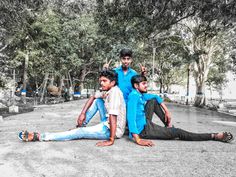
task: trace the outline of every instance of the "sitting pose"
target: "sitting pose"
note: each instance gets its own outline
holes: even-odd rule
[[[93,116],[89,113],[89,109],[93,102],[97,98],[105,98],[105,108],[102,115],[104,121],[94,126],[86,127],[81,127],[67,131],[54,133],[39,133],[35,132],[29,133],[28,131],[24,131],[20,132],[18,136],[20,140],[25,141],[61,141],[65,140],[88,139],[102,139],[107,140],[97,143],[98,146],[108,146],[114,143],[115,138],[121,138],[124,133],[126,124],[126,120],[125,116],[126,114],[126,110],[124,101],[122,93],[117,86],[117,75],[114,71],[110,70],[105,70],[100,73],[99,80],[102,90],[106,93],[99,92],[94,95],[92,101],[86,103],[86,105],[83,110],[81,114],[88,116]]]
[[[196,133],[188,132],[179,128],[171,127],[172,128],[162,127],[157,125],[148,119],[146,119],[145,115],[144,106],[147,100],[154,99],[158,102],[162,102],[161,98],[157,95],[145,93],[147,92],[147,80],[145,76],[137,75],[132,77],[131,81],[133,89],[128,98],[127,114],[127,118],[129,131],[129,135],[138,145],[145,146],[154,146],[153,142],[149,140],[143,140],[146,139],[159,139],[166,140],[177,139],[191,141],[202,141],[213,140],[225,142],[230,142],[233,140],[233,136],[230,132],[218,133]]]
[[[137,75],[137,72],[131,68],[131,64],[133,60],[132,55],[133,57],[133,53],[132,50],[124,48],[120,52],[120,58],[121,66],[118,67],[113,70],[118,74],[118,86],[121,90],[123,94],[125,102],[127,104],[128,96],[132,90],[131,79],[133,76]],[[157,115],[166,127],[171,127],[171,116],[167,108],[163,102],[159,100],[160,101],[158,101],[154,99],[151,99],[146,102],[145,106],[145,110],[146,118],[150,120],[151,121],[154,113]],[[101,122],[102,122],[106,120],[106,118],[102,116],[104,111],[104,100],[99,98],[95,100],[92,100],[95,98],[89,98],[88,103],[92,101],[93,101],[93,103],[90,108],[89,116],[86,115],[89,113],[83,114],[84,110],[78,117],[78,126],[86,126],[92,118],[96,113],[98,111],[100,114]],[[140,64],[141,74],[145,76],[146,70],[146,68]],[[111,61],[104,65],[104,69],[108,69]],[[87,103],[85,106],[86,107]]]

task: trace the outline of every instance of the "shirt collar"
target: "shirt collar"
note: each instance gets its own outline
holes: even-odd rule
[[[106,92],[106,93],[108,96],[111,91],[112,90],[116,87],[118,86],[116,84],[115,86],[111,88],[111,89]]]
[[[142,92],[141,94],[140,92],[133,88],[132,90],[140,96],[142,96]]]
[[[119,66],[118,69],[122,72],[123,72],[122,67],[123,66]],[[128,69],[127,73],[128,73],[132,70],[131,69],[129,66]]]

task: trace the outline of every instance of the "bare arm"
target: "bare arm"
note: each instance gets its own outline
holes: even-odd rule
[[[86,118],[86,113],[88,109],[89,109],[95,99],[95,96],[91,96],[87,102],[86,103],[77,119],[77,127],[82,126],[83,123]]]
[[[109,66],[112,61],[111,59],[108,63],[107,61],[103,66],[103,69],[109,69]]]
[[[115,115],[111,115],[110,113],[109,117],[110,127],[110,139],[106,141],[99,142],[95,145],[100,146],[110,146],[114,144],[116,132],[117,122],[117,116]]]
[[[160,105],[163,109],[165,113],[165,122],[167,122],[167,125],[168,127],[172,127],[171,120],[171,115],[168,109],[164,103],[161,103]]]
[[[141,72],[140,74],[144,76],[146,76],[147,72],[147,68],[143,65],[140,63],[139,64]]]

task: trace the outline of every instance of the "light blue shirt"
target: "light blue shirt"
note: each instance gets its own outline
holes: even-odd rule
[[[130,134],[129,133],[130,138],[132,138],[132,134],[140,134],[144,128],[144,127],[146,124],[145,110],[144,107],[147,101],[152,99],[156,99],[156,100],[160,105],[163,101],[162,98],[157,95],[153,94],[143,93],[143,94],[139,92],[135,89],[132,89],[132,91],[129,95],[128,97],[127,108],[127,116],[128,126]]]
[[[124,73],[121,66],[119,67],[114,69],[115,71],[118,75],[118,86],[121,90],[123,94],[124,99],[127,105],[128,97],[129,95],[132,90],[131,78],[136,75],[137,75],[137,72],[129,67],[127,72],[126,73],[125,75]]]

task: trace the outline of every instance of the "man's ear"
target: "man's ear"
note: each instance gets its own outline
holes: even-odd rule
[[[114,87],[116,83],[116,81],[111,81],[111,83]]]
[[[136,83],[134,83],[134,88],[137,89],[138,89],[138,84]]]

